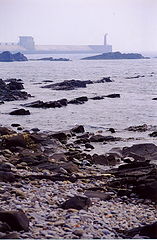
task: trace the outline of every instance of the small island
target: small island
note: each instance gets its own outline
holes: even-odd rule
[[[3,51],[5,52],[0,53],[0,62],[7,62],[22,61],[28,61],[27,57],[25,56],[21,53],[20,52],[12,54],[12,53],[8,51]]]
[[[148,59],[148,57],[145,57],[140,54],[136,53],[126,53],[114,52],[110,52],[108,53],[104,53],[100,55],[97,55],[83,58],[80,60],[107,60],[112,59],[110,60],[114,59],[112,60],[117,59]]]
[[[40,61],[72,61],[70,59],[64,58],[55,58],[51,57],[48,57],[44,58],[36,59],[32,59],[30,60],[37,61],[35,60]]]

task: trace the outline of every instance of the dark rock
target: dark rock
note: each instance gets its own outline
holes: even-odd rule
[[[67,134],[66,134],[63,132],[57,132],[51,135],[51,137],[52,137],[59,140],[61,143],[66,143],[67,139]]]
[[[140,197],[144,198],[148,198],[156,202],[157,202],[157,181],[154,181],[150,183],[146,183],[140,184],[134,188],[134,190]]]
[[[12,79],[8,80],[10,81],[8,84],[9,89],[12,90],[20,90],[24,89],[23,83],[20,82],[16,79]]]
[[[32,60],[35,61],[40,61],[38,60],[47,61],[72,61],[70,59],[64,58],[56,58],[58,59],[51,57],[46,57],[48,58],[34,59]]]
[[[10,165],[9,165],[6,163],[0,163],[0,171],[10,171],[11,169]]]
[[[23,104],[23,106],[27,107],[42,108],[59,108],[65,106],[67,106],[68,102],[67,99],[59,99],[61,100],[53,101],[45,102],[38,100],[40,101],[30,102],[32,103]]]
[[[157,100],[157,98],[153,98],[152,100]]]
[[[131,126],[126,129],[126,130],[131,131],[135,131],[144,132],[148,130],[148,126],[145,124],[137,126]]]
[[[109,130],[111,133],[115,133],[115,129],[113,128],[109,128]]]
[[[15,110],[9,113],[11,115],[30,115],[30,111],[28,110],[22,109],[19,109]]]
[[[13,127],[19,127],[21,125],[19,124],[14,123],[10,125]]]
[[[114,141],[118,140],[118,139],[112,136],[105,136],[99,135],[96,135],[92,136],[89,140],[92,142],[99,142],[110,141]]]
[[[104,99],[104,96],[96,96],[91,98],[93,100],[100,100]]]
[[[15,133],[15,132],[5,127],[0,127],[0,134],[1,136],[5,135],[9,135]]]
[[[71,129],[71,132],[74,133],[84,133],[85,131],[83,126],[82,125],[78,125],[80,126],[77,126]]]
[[[134,154],[142,157],[147,160],[157,160],[157,146],[155,144],[149,143],[144,143],[142,144],[136,144],[130,147],[124,147],[122,151],[122,153],[124,157],[129,157],[133,155],[131,154]]]
[[[151,137],[157,137],[157,131],[155,131],[150,134],[148,135]]]
[[[92,144],[86,143],[85,144],[85,148],[95,149],[94,148],[94,146],[90,145]]]
[[[14,136],[10,136],[3,140],[5,146],[9,148],[12,147],[16,147],[18,146],[22,147],[26,147],[26,141],[23,135],[22,134],[18,134]]]
[[[4,171],[0,171],[0,181],[9,182],[14,182],[16,178],[15,177],[13,173]]]
[[[145,77],[144,75],[135,75],[137,76],[130,77],[126,77],[126,79],[134,79],[138,78]]]
[[[6,232],[11,230],[10,226],[8,224],[4,222],[0,222],[0,232]]]
[[[96,83],[100,83],[111,82],[113,81],[109,78],[111,77],[104,77],[101,79],[94,82]]]
[[[151,239],[157,239],[157,222],[153,222],[155,223],[150,224],[140,227],[134,228],[130,230],[124,231],[123,233],[125,234],[126,238],[132,238],[136,235],[138,234],[139,235],[144,237],[145,236],[149,237]]]
[[[89,80],[90,81],[86,80],[88,81],[74,80],[68,80],[58,83],[47,85],[42,87],[45,88],[50,88],[54,90],[73,90],[79,88],[86,88],[86,84],[92,84],[93,82]]]
[[[19,53],[12,54],[11,52],[7,51],[3,52],[0,54],[0,62],[6,62],[21,61],[28,61],[28,60],[24,55],[19,52]]]
[[[75,196],[71,198],[63,203],[60,207],[64,209],[68,209],[71,208],[79,210],[83,209],[87,210],[90,205],[91,207],[91,201],[88,197],[84,196]]]
[[[120,98],[120,94],[108,94],[110,95],[106,95],[105,97],[112,98]]]
[[[68,104],[82,104],[87,101],[88,101],[88,98],[85,96],[81,96],[83,97],[80,97],[73,99],[68,102]]]
[[[92,157],[92,162],[95,164],[99,164],[108,166],[112,166],[117,164],[118,163],[118,159],[111,154],[106,155],[102,155],[94,154]]]
[[[12,230],[21,231],[21,230],[28,231],[29,229],[29,221],[27,217],[23,211],[22,210],[20,211],[0,211],[0,221],[5,222],[10,226]]]
[[[41,130],[38,128],[32,128],[31,130],[34,132],[39,132]]]

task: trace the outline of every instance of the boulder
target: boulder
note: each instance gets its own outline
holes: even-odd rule
[[[30,111],[28,110],[22,109],[19,109],[15,110],[9,113],[11,115],[30,115]]]
[[[145,124],[137,126],[131,126],[127,128],[126,129],[126,130],[131,131],[135,131],[144,132],[148,130],[148,126]]]
[[[26,141],[23,135],[21,134],[16,134],[18,135],[9,136],[5,139],[3,141],[5,146],[9,148],[12,147],[20,147],[18,146],[22,147],[26,147]]]
[[[73,128],[71,130],[72,133],[84,133],[85,131],[83,125],[80,125],[76,126]]]
[[[141,236],[141,240],[143,236],[144,237],[147,237],[151,239],[157,239],[157,222],[153,222],[155,223],[145,225],[145,226],[134,228],[130,230],[124,231],[123,233],[125,234],[126,238],[132,238],[136,235],[139,234],[137,235]]]
[[[81,96],[83,97],[80,97],[73,99],[68,102],[68,104],[82,104],[87,101],[88,101],[88,98],[85,96]]]
[[[25,230],[23,231],[28,231],[29,229],[29,220],[23,211],[22,210],[20,211],[0,211],[0,221],[7,223],[11,228],[13,230],[18,231]]]
[[[148,183],[146,182],[142,184],[140,184],[134,188],[134,191],[142,198],[147,198],[153,200],[155,202],[157,202],[157,180],[149,183],[148,181]]]
[[[61,143],[66,143],[67,139],[67,134],[63,132],[57,132],[51,135],[51,137],[52,137],[59,140]]]
[[[6,62],[21,61],[28,61],[27,57],[26,57],[21,53],[20,52],[13,54],[12,53],[8,51],[5,51],[1,53],[0,56],[0,62]]]
[[[157,160],[157,146],[155,144],[149,143],[144,143],[142,144],[136,144],[130,147],[124,147],[122,151],[123,158],[124,157],[128,157],[133,156],[133,154],[137,155],[138,156],[143,157],[143,159],[148,160]]]
[[[105,97],[110,98],[120,98],[120,94],[108,94],[110,95],[106,95]]]
[[[71,208],[79,210],[83,209],[87,210],[91,205],[91,201],[88,197],[84,196],[75,196],[73,197],[72,197],[68,200],[63,203],[60,207],[64,209],[69,209]]]
[[[157,137],[157,131],[155,131],[150,134],[148,135],[151,137]]]

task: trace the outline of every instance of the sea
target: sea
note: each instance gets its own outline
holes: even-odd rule
[[[10,102],[0,105],[0,124],[7,127],[14,123],[19,123],[25,129],[39,128],[42,131],[57,131],[69,129],[75,125],[84,125],[86,130],[96,132],[106,131],[110,128],[114,128],[121,135],[122,131],[125,136],[125,129],[130,126],[148,124],[156,129],[157,121],[157,101],[151,99],[157,97],[157,59],[153,58],[149,59],[127,60],[79,60],[88,55],[80,54],[69,54],[45,55],[47,54],[37,55],[32,55],[27,55],[28,59],[34,59],[46,57],[51,57],[58,58],[62,57],[71,59],[73,61],[62,62],[56,61],[32,61],[24,62],[0,63],[0,77],[4,80],[12,78],[22,79],[26,91],[33,96],[27,100]],[[37,100],[48,101],[58,100],[62,98],[66,98],[70,100],[77,97],[84,96],[90,97],[112,94],[115,93],[120,94],[120,98],[106,98],[102,100],[90,100],[84,104],[78,105],[69,104],[68,106],[60,108],[50,109],[29,108],[31,115],[25,116],[12,116],[8,114],[13,110],[21,108],[23,104],[32,102]],[[53,81],[53,83],[74,79],[77,80],[91,80],[93,81],[102,79],[104,77],[110,77],[113,82],[94,84],[87,85],[87,88],[81,88],[69,91],[57,91],[41,87],[46,85],[45,81]],[[131,78],[138,75],[142,76],[138,78]]]

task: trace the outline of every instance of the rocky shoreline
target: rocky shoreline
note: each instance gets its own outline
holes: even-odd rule
[[[76,126],[72,129],[60,132],[42,132],[37,128],[33,129],[29,131],[24,129],[20,134],[17,130],[20,126],[14,123],[11,128],[0,126],[0,206],[0,238],[44,238],[48,239],[57,238],[102,238],[106,239],[125,238],[157,238],[157,214],[156,210],[157,196],[157,146],[151,143],[135,144],[130,147],[114,148],[100,155],[98,152],[93,154],[91,150],[95,148],[96,144],[103,146],[111,141],[119,141],[114,136],[114,129],[110,130],[110,135],[86,132],[83,126]],[[146,126],[139,126],[128,129],[128,131],[147,131]]]

